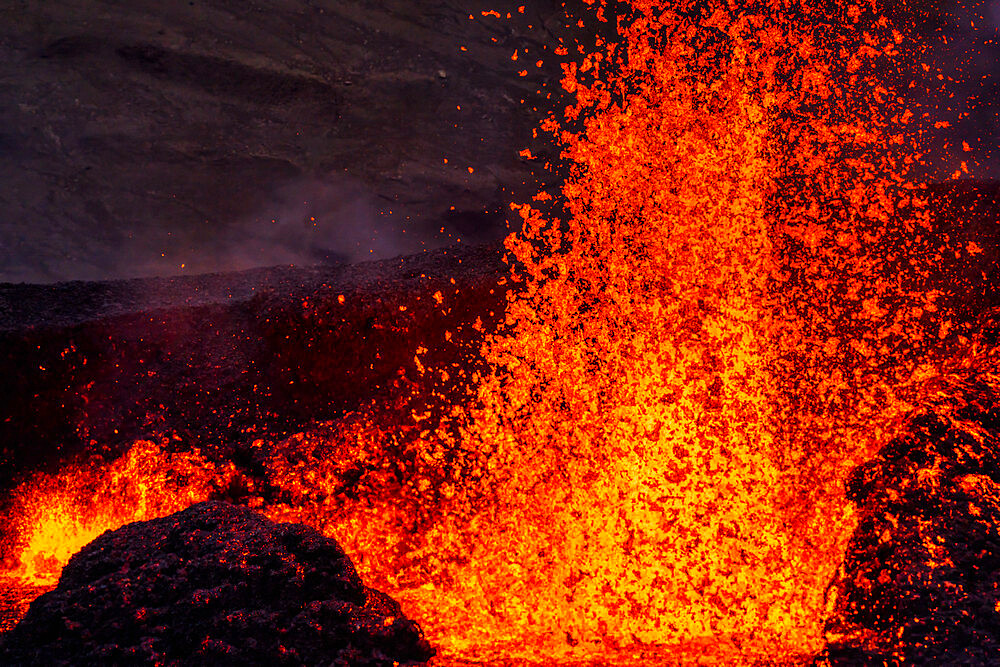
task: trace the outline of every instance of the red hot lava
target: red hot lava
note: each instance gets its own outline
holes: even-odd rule
[[[652,646],[710,650],[723,660],[808,656],[823,647],[822,624],[832,604],[826,594],[856,520],[842,490],[846,474],[898,430],[901,416],[923,399],[927,379],[937,371],[927,355],[953,324],[925,279],[938,271],[932,245],[927,189],[910,181],[914,115],[888,83],[906,38],[870,5],[776,0],[744,7],[718,2],[632,0],[617,14],[593,1],[599,20],[617,21],[620,39],[579,50],[579,59],[566,65],[562,85],[575,99],[563,118],[544,121],[571,169],[560,194],[540,192],[535,202],[559,201],[564,207],[546,215],[530,204],[518,204],[524,226],[506,240],[512,279],[504,324],[481,347],[488,369],[461,383],[467,393],[444,401],[424,394],[410,421],[388,420],[375,409],[281,442],[258,442],[260,472],[240,497],[273,518],[306,522],[335,537],[355,556],[364,577],[400,600],[447,659],[628,659]],[[142,441],[124,458],[103,467],[82,467],[22,487],[20,577],[49,584],[69,555],[106,528],[170,512],[227,488],[241,472],[194,454],[174,454]],[[417,349],[417,366],[446,384],[454,370],[424,364]],[[346,493],[348,477],[365,493]],[[972,243],[954,252],[976,253]]]

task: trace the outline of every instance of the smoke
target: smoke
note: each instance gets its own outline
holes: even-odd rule
[[[286,184],[275,189],[257,213],[231,225],[203,248],[192,248],[191,266],[204,266],[206,260],[218,271],[285,264],[306,265],[353,262],[391,257],[418,251],[421,241],[408,235],[398,213],[394,213],[359,181],[343,177],[334,179],[308,179]]]
[[[42,283],[76,280],[92,281],[229,272],[278,265],[304,266],[358,262],[420,252],[421,248],[442,246],[450,239],[437,237],[438,226],[412,224],[399,206],[392,206],[361,181],[340,175],[331,177],[289,179],[286,175],[269,189],[259,189],[250,196],[219,189],[216,196],[233,198],[218,207],[237,211],[228,217],[200,217],[182,204],[166,211],[145,205],[129,212],[133,215],[96,217],[74,212],[71,201],[46,225],[0,225],[0,281]],[[14,221],[30,217],[32,212],[13,216]]]

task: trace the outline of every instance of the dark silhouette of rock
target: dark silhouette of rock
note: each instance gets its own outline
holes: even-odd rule
[[[908,433],[885,446],[874,460],[856,469],[848,485],[848,495],[859,507],[860,521],[848,547],[833,614],[827,623],[828,648],[816,663],[838,665],[1000,665],[1000,415],[1000,383],[987,373],[970,373],[945,379],[944,399],[910,419]],[[993,363],[979,365],[989,370]]]
[[[95,539],[68,562],[56,589],[37,599],[19,625],[0,638],[0,663],[7,665],[153,664],[216,665],[327,665],[349,666],[422,664],[434,654],[417,625],[404,616],[395,600],[363,585],[351,562],[336,542],[301,524],[275,524],[251,510],[220,502],[204,502],[165,518],[131,524]]]

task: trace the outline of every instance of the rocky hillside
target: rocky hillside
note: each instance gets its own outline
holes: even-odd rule
[[[572,46],[563,4],[553,0],[481,2],[454,0],[298,0],[232,1],[14,0],[0,10],[0,282],[31,282],[206,273],[288,263],[386,258],[452,243],[489,240],[504,234],[511,200],[535,193],[537,175],[518,152],[529,145],[550,90],[558,87],[560,67],[553,50],[564,36]]]

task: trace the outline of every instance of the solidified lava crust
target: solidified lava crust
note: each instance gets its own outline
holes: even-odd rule
[[[417,625],[403,615],[397,603],[381,592],[365,587],[348,557],[335,541],[302,524],[274,524],[255,512],[220,502],[204,502],[164,518],[130,524],[100,537],[73,557],[63,571],[58,588],[37,599],[19,625],[0,639],[0,663],[14,665],[126,664],[130,663],[203,665],[333,665],[350,667],[422,664],[434,654]]]
[[[835,588],[837,602],[825,629],[830,642],[817,664],[844,665],[871,664],[902,665],[995,665],[1000,658],[1000,408],[1000,384],[992,370],[996,364],[988,358],[968,370],[945,378],[937,401],[911,417],[905,434],[884,446],[875,459],[855,470],[848,484],[848,496],[859,508],[860,519],[847,550],[843,571]],[[998,313],[989,318],[995,332]]]

